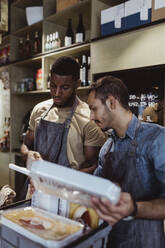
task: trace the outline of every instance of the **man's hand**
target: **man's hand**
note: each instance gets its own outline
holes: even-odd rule
[[[28,151],[27,155],[27,159],[26,164],[27,168],[30,169],[33,161],[38,160],[42,160],[42,158],[40,154],[41,153],[39,153],[35,151]],[[30,182],[30,194],[33,194],[35,190],[34,184],[33,183],[31,179],[32,178],[29,178]]]
[[[40,154],[41,153],[39,153],[35,151],[30,151],[32,150],[28,151],[27,155],[27,159],[26,164],[27,168],[30,169],[33,161],[38,160],[42,160],[42,158]]]
[[[100,218],[107,222],[108,223],[112,226],[118,222],[122,219],[130,215],[134,210],[134,204],[130,194],[128,193],[122,192],[120,198],[120,199],[117,205],[113,205],[110,201],[104,198],[100,199],[93,197],[92,199],[92,203],[93,207],[96,211]]]

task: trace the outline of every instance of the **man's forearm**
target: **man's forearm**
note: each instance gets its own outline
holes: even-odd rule
[[[155,200],[140,202],[136,202],[138,207],[138,212],[137,210],[136,218],[153,219],[165,219],[165,198],[164,198],[155,199]]]

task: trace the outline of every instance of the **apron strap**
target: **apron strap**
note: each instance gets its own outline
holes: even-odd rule
[[[69,116],[65,121],[65,128],[69,128],[70,126],[71,121],[77,107],[79,102],[77,97],[76,96],[75,101],[72,108],[71,112]]]
[[[77,96],[74,103],[75,104],[73,104],[71,112],[69,116],[65,121],[63,124],[64,124],[65,130],[68,129],[69,129],[71,121],[72,118],[74,114],[76,109],[79,102],[77,98]],[[64,129],[62,135],[60,142],[60,143],[58,147],[55,148],[59,150],[57,152],[56,161],[55,160],[56,164],[60,155],[61,150],[63,142],[64,133]],[[43,119],[46,117],[49,112],[54,106],[54,103],[48,110],[42,118]],[[67,132],[66,130],[65,132]]]
[[[72,117],[73,117],[75,111],[78,104],[78,101],[77,96],[73,105],[72,110],[69,116],[65,121],[64,123],[65,127],[65,131],[67,129],[69,129]],[[56,161],[58,161],[58,159],[60,155],[61,150],[63,142],[63,140],[64,130],[63,132],[60,144],[58,148],[58,152]]]

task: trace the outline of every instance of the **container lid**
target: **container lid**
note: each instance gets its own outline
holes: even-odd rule
[[[117,185],[113,183],[109,180],[92,175],[85,173],[79,171],[46,161],[42,160],[34,161],[33,160],[30,171],[28,172],[30,177],[31,177],[34,184],[35,189],[49,195],[54,195],[61,198],[68,200],[72,202],[91,207],[91,197],[94,196],[99,197],[104,197],[110,200],[115,205],[119,200],[121,189]],[[27,168],[21,171],[26,174]],[[11,168],[16,170],[17,165],[15,168]]]

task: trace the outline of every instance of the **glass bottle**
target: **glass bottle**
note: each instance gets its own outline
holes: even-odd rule
[[[41,45],[39,37],[38,31],[35,32],[35,37],[33,46],[34,54],[36,54],[41,52]]]
[[[90,68],[91,60],[90,56],[88,56],[87,61],[87,85],[91,85],[91,73]]]
[[[61,41],[59,37],[59,32],[56,31],[55,34],[55,44],[54,45],[55,49],[62,47],[61,46]]]
[[[21,38],[23,37],[19,38],[18,51],[19,60],[20,58],[21,60],[24,56],[24,49],[23,38]]]
[[[50,64],[48,75],[47,80],[47,89],[50,89],[50,85],[51,73],[52,65]]]
[[[45,50],[46,51],[48,51],[50,46],[49,35],[46,36]]]
[[[65,43],[64,41],[65,45],[66,46],[71,46],[69,45],[73,44],[74,37],[72,27],[72,20],[70,17],[68,20],[68,24],[65,36]]]
[[[53,35],[52,32],[49,36],[49,42],[50,40],[49,45],[49,50],[52,50],[53,49],[52,45],[53,39]]]
[[[82,62],[80,66],[80,74],[81,86],[83,86],[83,87],[87,85],[87,68],[86,55],[82,55]]]
[[[52,49],[55,49],[55,43],[56,33],[54,31],[52,38]]]
[[[83,23],[83,18],[81,13],[79,16],[79,21],[76,31],[76,43],[82,42],[85,41],[85,31]]]
[[[31,43],[29,34],[27,34],[25,45],[25,56],[27,57],[31,56]]]

